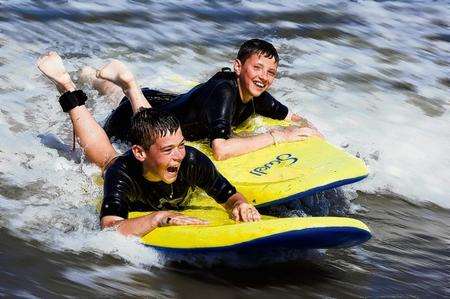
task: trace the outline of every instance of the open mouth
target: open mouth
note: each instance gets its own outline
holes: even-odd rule
[[[176,174],[178,170],[178,167],[174,166],[169,166],[167,169],[168,172],[172,174]]]

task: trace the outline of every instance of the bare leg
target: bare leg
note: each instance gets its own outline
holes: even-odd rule
[[[80,81],[91,86],[98,91],[100,95],[105,95],[109,99],[115,103],[113,104],[118,104],[119,102],[125,95],[121,87],[107,80],[101,79],[96,77],[97,70],[89,66],[85,66],[80,70],[79,75]]]
[[[146,108],[150,108],[151,106],[148,102],[144,96],[135,79],[133,75],[126,67],[123,63],[117,60],[113,60],[112,62],[106,65],[97,72],[97,78],[107,80],[111,82],[120,87],[130,100],[134,114],[142,107]]]
[[[86,155],[89,160],[102,168],[113,158],[118,154],[111,144],[106,134],[101,126],[96,121],[84,105],[76,107],[69,111],[69,115],[73,125],[75,133],[78,137],[78,142],[85,152]],[[60,57],[56,52],[52,52],[43,55],[38,59],[37,66],[42,73],[53,82],[60,93],[62,94],[68,91],[75,91],[76,87],[66,70]]]

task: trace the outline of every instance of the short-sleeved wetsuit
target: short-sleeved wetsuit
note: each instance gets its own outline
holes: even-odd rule
[[[235,73],[228,70],[223,69],[206,82],[195,87],[186,94],[177,95],[164,93],[146,88],[143,89],[143,93],[153,108],[171,112],[179,119],[184,137],[189,141],[207,138],[212,141],[217,138],[229,139],[231,135],[231,127],[239,125],[254,113],[275,119],[284,119],[288,113],[288,108],[275,99],[266,91],[248,103],[243,103],[240,96]],[[108,118],[104,126],[105,131],[110,138],[116,138],[123,141],[128,141],[128,133],[132,115],[133,115],[131,105],[128,99],[124,98],[119,106]]]
[[[129,211],[145,211],[171,209],[181,209],[185,203],[186,196],[190,188],[199,187],[212,197],[219,203],[225,203],[230,196],[236,193],[236,189],[220,174],[208,157],[199,151],[191,147],[186,146],[186,156],[182,161],[178,172],[177,179],[171,184],[167,184],[163,182],[150,182],[143,177],[142,168],[142,163],[136,160],[131,150],[118,157],[110,167],[106,170],[104,178],[104,196],[100,214],[100,218],[111,215],[121,217],[127,219]]]

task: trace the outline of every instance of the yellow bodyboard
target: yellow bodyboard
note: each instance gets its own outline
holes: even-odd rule
[[[250,202],[259,207],[273,205],[300,198],[317,192],[355,182],[364,178],[368,175],[367,167],[362,160],[353,156],[323,140],[315,137],[311,137],[303,141],[274,145],[240,156],[221,161],[215,160],[208,144],[196,142],[188,143],[209,156],[218,169]],[[251,119],[234,130],[238,134],[249,134],[261,128],[290,125],[288,122],[274,120],[258,116]]]
[[[267,216],[262,216],[262,220],[257,222],[237,223],[231,219],[222,206],[202,192],[194,192],[191,202],[181,213],[209,221],[208,225],[194,226],[172,226],[157,228],[140,239],[143,244],[165,250],[186,251],[213,250],[226,251],[263,248],[269,246],[273,248],[279,247],[298,248],[315,248],[348,247],[362,243],[370,239],[370,231],[364,223],[355,219],[340,217],[307,217],[279,218]],[[149,213],[139,212],[130,212],[129,218],[142,216]]]

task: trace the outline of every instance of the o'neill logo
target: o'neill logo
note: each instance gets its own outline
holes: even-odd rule
[[[284,162],[291,162],[287,165],[291,165],[297,162],[299,160],[294,155],[290,154],[283,154],[279,155],[273,160],[261,166],[255,168],[250,171],[251,174],[258,176],[266,175],[269,170],[275,165],[278,165]]]

